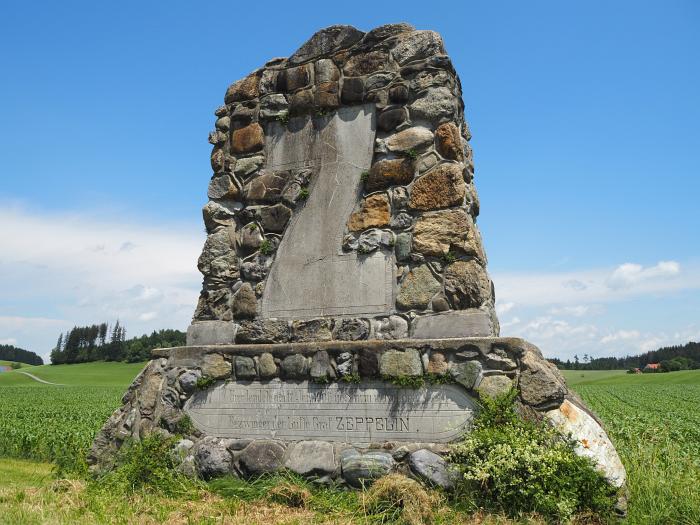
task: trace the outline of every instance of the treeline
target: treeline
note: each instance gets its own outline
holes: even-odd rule
[[[676,370],[683,369],[700,369],[700,342],[690,342],[684,345],[669,346],[637,355],[618,358],[612,357],[605,357],[597,358],[584,354],[582,360],[576,354],[573,361],[569,360],[563,361],[557,358],[550,359],[559,369],[570,370],[603,370],[644,368],[649,363],[667,363],[667,368]]]
[[[24,349],[18,348],[12,345],[0,345],[0,360],[19,362],[31,365],[44,365],[42,358],[35,353]]]
[[[117,361],[136,362],[148,360],[152,349],[185,345],[185,333],[177,330],[169,329],[155,331],[151,334],[129,339],[126,338],[126,328],[117,321],[111,329],[107,323],[87,326],[75,327],[64,334],[60,334],[55,348],[51,351],[51,364],[68,364],[98,361]]]

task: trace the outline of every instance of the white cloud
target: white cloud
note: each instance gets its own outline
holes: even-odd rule
[[[10,311],[16,316],[0,318],[0,338],[14,337],[18,345],[45,355],[55,343],[58,333],[76,325],[120,319],[132,335],[169,327],[183,329],[188,325],[195,307],[202,278],[195,265],[205,237],[197,221],[190,225],[163,225],[126,222],[122,219],[100,217],[89,214],[63,214],[51,215],[7,207],[0,210],[0,288],[3,292],[0,302],[1,311]]]
[[[498,302],[496,305],[496,312],[500,315],[507,313],[515,307],[515,303],[513,302],[505,302],[507,303]]]
[[[15,345],[17,342],[18,341],[14,338],[6,338],[4,339],[0,339],[0,345]]]
[[[552,305],[553,306],[616,302],[643,295],[660,294],[700,288],[700,265],[686,265],[682,271],[679,263],[674,261],[662,261],[657,264],[646,268],[638,264],[626,263],[611,269],[604,268],[574,272],[536,273],[499,273],[495,271],[492,275],[499,299],[503,304],[514,302],[520,307]]]
[[[574,305],[572,306],[567,306],[551,308],[549,311],[550,314],[555,315],[562,315],[576,317],[581,317],[599,310],[599,308],[594,307],[597,305]]]
[[[626,263],[618,266],[606,282],[607,286],[612,289],[625,289],[630,288],[642,282],[652,280],[665,279],[679,275],[680,271],[680,266],[678,262],[672,261],[660,261],[657,265],[645,268],[641,265],[632,263]]]
[[[606,335],[600,339],[600,343],[606,344],[612,342],[623,340],[637,340],[640,336],[640,332],[636,330],[619,330],[615,332],[607,335]]]

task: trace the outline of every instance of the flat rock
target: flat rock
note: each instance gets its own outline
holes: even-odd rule
[[[279,470],[283,465],[285,450],[283,446],[276,442],[260,440],[253,442],[242,451],[238,459],[242,470],[248,477],[254,477]]]
[[[412,337],[416,339],[429,339],[494,336],[490,315],[480,310],[463,310],[459,311],[442,312],[432,315],[421,315],[414,320],[412,327]]]
[[[289,59],[289,64],[297,64],[343,49],[352,45],[362,39],[364,33],[353,27],[348,25],[333,25],[317,32],[294,53]]]
[[[245,321],[241,322],[238,332],[236,334],[236,343],[279,343],[289,341],[290,337],[289,327],[286,321],[262,320],[255,320],[253,321]]]
[[[482,369],[481,363],[478,361],[468,361],[461,363],[452,363],[450,367],[450,372],[455,381],[469,390],[473,389],[481,373]]]
[[[236,334],[236,325],[229,321],[198,321],[191,324],[187,329],[186,344],[189,346],[213,345],[222,344],[230,344],[235,340]]]
[[[318,441],[301,441],[290,446],[285,463],[286,468],[296,473],[307,477],[312,476],[321,477],[335,473],[336,467],[334,449],[333,443]]]
[[[432,484],[447,490],[452,489],[458,476],[457,472],[450,472],[446,461],[440,456],[426,449],[419,449],[409,455],[409,465],[413,473]]]
[[[433,133],[426,127],[416,126],[399,132],[385,139],[385,145],[389,151],[398,152],[405,152],[411,150],[416,150],[421,149],[433,143]]]
[[[363,454],[355,450],[346,450],[341,453],[341,466],[342,476],[349,485],[358,488],[371,484],[375,480],[389,473],[394,466],[395,462],[393,458],[390,454],[383,452],[368,452]]]

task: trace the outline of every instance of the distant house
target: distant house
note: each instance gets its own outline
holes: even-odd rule
[[[660,371],[660,363],[650,363],[646,364],[643,370],[643,371],[648,372],[655,372]]]

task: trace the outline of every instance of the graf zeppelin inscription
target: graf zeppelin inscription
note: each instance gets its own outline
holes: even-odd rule
[[[390,441],[423,442],[448,442],[456,440],[470,427],[477,405],[474,399],[457,385],[437,385],[416,389],[401,388],[378,381],[364,381],[357,385],[338,384],[320,385],[308,382],[292,383],[275,380],[268,383],[253,382],[248,384],[229,382],[194,394],[184,407],[196,427],[209,435],[221,437],[252,438],[270,438],[289,441],[313,439],[336,442],[363,443]]]
[[[362,172],[369,170],[372,160],[375,131],[375,105],[339,108],[332,116],[322,118],[294,117],[286,127],[274,121],[266,125],[266,169],[285,170],[303,167],[313,169],[309,197],[293,218],[277,251],[262,297],[262,316],[276,318],[300,318],[330,315],[352,315],[389,313],[393,305],[394,263],[391,256],[379,251],[364,256],[356,252],[342,253],[342,241],[348,219],[359,197]]]

